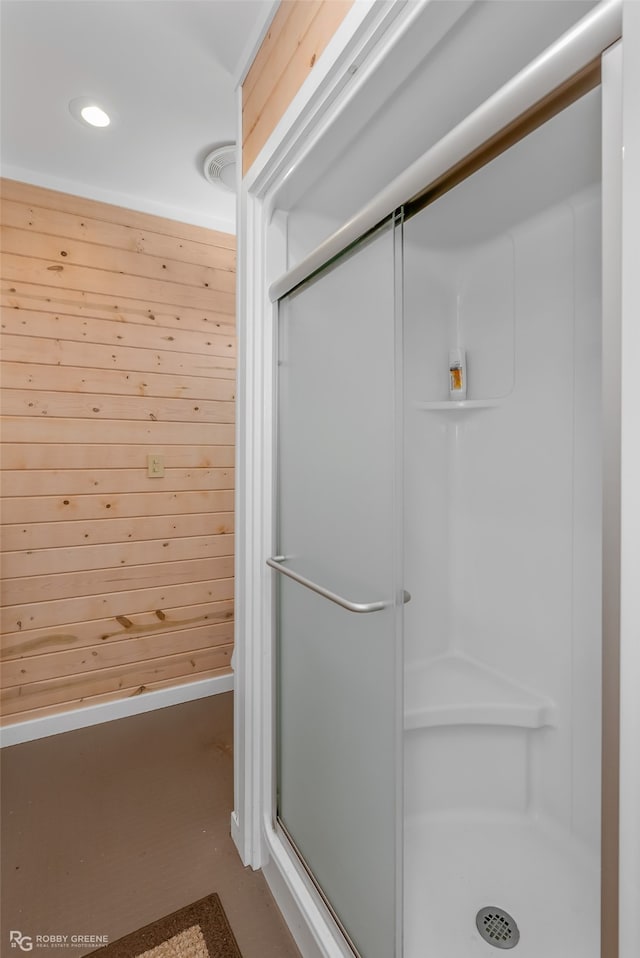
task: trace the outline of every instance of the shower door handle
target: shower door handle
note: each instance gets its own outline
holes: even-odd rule
[[[303,586],[335,603],[346,610],[356,613],[370,613],[380,611],[393,605],[392,601],[377,601],[366,603],[353,602],[313,582],[307,578],[282,565],[286,558],[285,556],[275,556],[266,560],[267,565],[276,571],[292,579]],[[403,593],[403,605],[412,599],[406,589]]]

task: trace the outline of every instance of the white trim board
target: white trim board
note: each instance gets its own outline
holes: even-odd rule
[[[234,674],[227,674],[164,689],[156,690],[117,701],[101,703],[54,715],[36,718],[4,727],[0,731],[0,749],[46,737],[119,719],[233,690],[234,686]]]
[[[238,59],[233,76],[234,90],[240,89],[245,80],[270,26],[280,5],[280,0],[263,0],[265,7],[261,16],[255,24],[248,37],[242,52]],[[237,129],[242,129],[241,124]]]

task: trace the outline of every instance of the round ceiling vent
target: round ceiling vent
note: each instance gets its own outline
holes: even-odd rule
[[[209,182],[221,185],[229,190],[235,191],[236,185],[236,146],[233,142],[216,148],[208,154],[204,162],[204,176]]]

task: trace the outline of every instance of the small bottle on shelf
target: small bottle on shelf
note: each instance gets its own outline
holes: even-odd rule
[[[458,347],[449,350],[449,389],[450,399],[455,401],[466,399],[467,393],[467,377],[465,349]]]

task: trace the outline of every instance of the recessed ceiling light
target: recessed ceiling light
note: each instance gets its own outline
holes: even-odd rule
[[[96,127],[104,127],[110,125],[110,116],[96,104],[84,107],[80,112],[83,119],[89,124]]]
[[[72,115],[80,122],[96,127],[106,127],[110,125],[111,119],[108,113],[91,98],[83,97],[79,97],[70,101],[69,105],[69,109]]]

